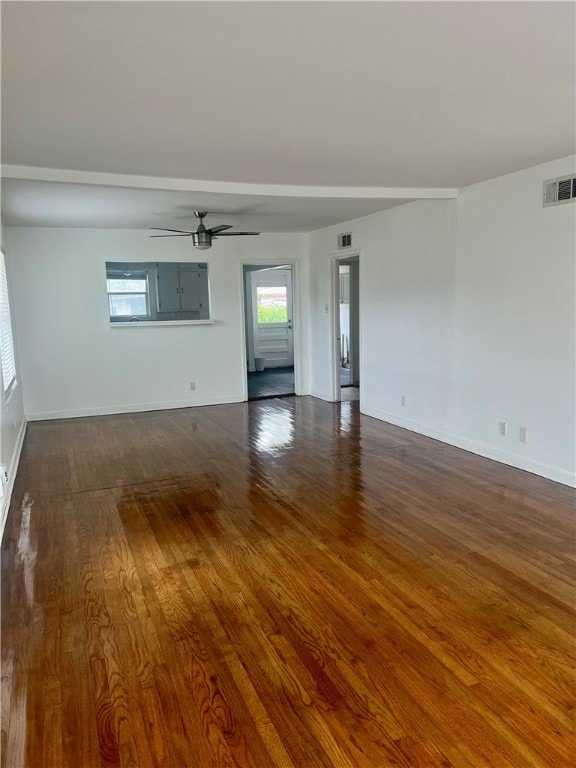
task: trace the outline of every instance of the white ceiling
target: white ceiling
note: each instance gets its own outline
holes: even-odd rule
[[[254,184],[298,185],[303,203],[277,193],[272,200],[211,198],[208,194],[139,193],[124,186],[116,198],[109,189],[50,187],[48,182],[6,180],[3,191],[5,223],[93,226],[126,226],[160,220],[167,227],[187,208],[211,207],[218,211],[261,213],[272,229],[310,229],[387,206],[409,196],[388,191],[343,206],[343,197],[306,204],[306,187],[313,185],[350,187],[348,198],[358,197],[358,187],[456,188],[575,152],[575,5],[571,2],[2,2],[2,162],[7,165]]]

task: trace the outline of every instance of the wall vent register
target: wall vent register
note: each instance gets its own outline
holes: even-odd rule
[[[544,182],[543,203],[544,207],[552,206],[576,201],[576,175],[571,175],[549,180]]]

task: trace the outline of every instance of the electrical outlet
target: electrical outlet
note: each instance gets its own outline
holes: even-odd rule
[[[189,387],[191,391],[195,391],[196,389],[196,382],[194,381],[190,381]]]
[[[400,403],[402,407],[405,407],[406,403],[406,398],[403,394],[400,399]]]
[[[504,437],[507,436],[507,423],[503,421],[502,421],[500,422],[499,423],[499,435]]]
[[[519,441],[523,443],[527,443],[527,428],[525,427],[520,427],[519,430]]]

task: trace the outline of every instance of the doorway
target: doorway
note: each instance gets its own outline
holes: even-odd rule
[[[248,400],[295,395],[293,320],[293,271],[290,265],[265,266],[248,264],[243,266],[244,278],[244,304],[246,345],[247,385]]]
[[[333,363],[334,382],[333,389],[336,400],[358,400],[360,396],[360,335],[359,254],[350,257],[333,259],[335,293],[334,298],[335,307],[334,318],[336,345]]]

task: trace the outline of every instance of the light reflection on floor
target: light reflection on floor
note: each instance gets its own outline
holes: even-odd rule
[[[294,425],[291,412],[287,410],[274,408],[270,407],[269,409],[263,409],[259,415],[255,444],[257,449],[262,452],[276,454],[292,445],[294,438]]]

